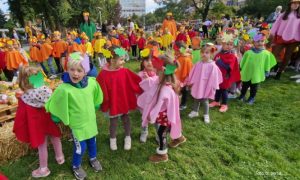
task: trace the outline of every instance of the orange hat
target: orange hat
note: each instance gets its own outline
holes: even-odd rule
[[[37,38],[34,36],[32,36],[29,40],[30,43],[37,43]]]
[[[73,35],[77,37],[78,35],[78,33],[74,30],[70,32],[68,32],[72,35]]]
[[[83,12],[83,16],[89,16],[89,12]]]
[[[44,40],[45,39],[45,35],[41,33],[37,35],[37,39],[40,40]]]
[[[53,34],[56,35],[60,35],[62,34],[58,31],[54,31]]]
[[[95,32],[94,35],[94,37],[98,36],[102,36],[102,33],[98,31],[99,32]]]
[[[169,16],[173,16],[172,12],[169,12],[165,15]]]
[[[14,41],[13,43],[13,40],[10,39],[6,41],[6,44],[9,45],[13,45]]]

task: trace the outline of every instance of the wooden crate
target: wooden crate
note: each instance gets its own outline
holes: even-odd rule
[[[0,104],[0,121],[1,125],[2,123],[14,120],[16,114],[17,104],[10,105],[4,104]]]

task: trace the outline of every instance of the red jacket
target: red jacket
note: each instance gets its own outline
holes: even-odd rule
[[[216,55],[214,59],[215,60],[217,65],[222,73],[223,81],[220,85],[221,90],[222,89],[226,89],[230,88],[233,83],[238,82],[239,82],[241,78],[239,66],[237,58],[235,54],[231,53],[223,53],[222,51]]]
[[[179,33],[176,38],[176,42],[183,41],[185,43],[187,43],[187,34],[183,33]]]
[[[137,45],[137,39],[136,35],[132,32],[129,36],[130,45],[132,46],[133,45]]]
[[[139,37],[138,44],[138,48],[140,49],[144,49],[146,44],[146,39],[142,37],[140,39]]]

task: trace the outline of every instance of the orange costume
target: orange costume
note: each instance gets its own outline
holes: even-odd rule
[[[7,69],[10,70],[16,70],[22,65],[28,65],[28,62],[26,60],[19,51],[13,50],[9,50],[11,51],[6,51],[5,60]]]
[[[42,43],[44,44],[41,44],[40,50],[41,54],[41,60],[44,61],[48,59],[52,54],[53,48],[54,47],[50,46],[52,45],[46,42]]]
[[[65,51],[66,51],[68,47],[67,48],[67,44],[66,42],[62,40],[59,40],[54,42],[53,41],[52,48],[53,46],[53,50],[52,54],[54,58],[60,58]]]
[[[179,64],[179,69],[178,67],[175,73],[176,76],[178,80],[182,83],[184,83],[185,79],[188,77],[193,65],[192,60],[192,56],[190,55],[180,55],[177,59],[177,60]]]
[[[86,51],[86,49],[84,45],[83,44],[79,44],[75,42],[73,43],[72,44],[68,46],[68,54],[70,54],[74,52],[78,52],[85,53]]]
[[[41,57],[40,49],[40,45],[36,44],[37,45],[33,45],[30,47],[29,56],[30,54],[30,59],[35,62],[43,62],[43,61]]]
[[[121,44],[119,39],[112,37],[111,40],[112,45],[116,46],[120,46]]]
[[[173,40],[177,39],[176,38],[177,29],[176,25],[176,21],[173,19],[164,19],[162,26],[162,28],[163,32],[166,28],[169,30],[173,37]],[[172,16],[172,14],[170,13],[168,13],[166,14]]]

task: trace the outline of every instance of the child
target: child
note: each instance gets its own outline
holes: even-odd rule
[[[137,38],[134,30],[131,29],[129,32],[128,37],[129,37],[129,41],[131,46],[132,54],[133,58],[136,58],[137,56]]]
[[[173,139],[169,145],[170,147],[174,148],[186,141],[186,138],[182,135],[182,131],[180,115],[179,110],[179,99],[178,94],[180,90],[179,82],[176,79],[174,72],[177,67],[177,64],[171,54],[166,54],[159,57],[164,62],[163,66],[164,66],[163,70],[159,72],[159,82],[152,86],[149,90],[144,92],[139,98],[139,102],[138,103],[140,107],[143,107],[143,113],[142,118],[143,120],[142,127],[147,127],[149,123],[154,124],[155,122],[158,126],[157,134],[159,141],[159,146],[156,150],[156,154],[149,157],[149,160],[154,163],[163,162],[168,161],[167,134],[170,129],[170,135],[172,139]]]
[[[64,63],[61,63],[62,60],[65,56],[67,49],[67,43],[65,41],[61,40],[61,33],[58,31],[54,31],[53,34],[53,40],[54,40],[52,44],[53,50],[53,55],[57,68],[58,73],[62,73],[63,71],[62,64]]]
[[[44,62],[46,61],[48,65],[50,72],[50,78],[55,78],[56,76],[55,77],[56,72],[54,67],[52,63],[53,59],[52,55],[53,49],[51,42],[49,38],[45,39],[45,35],[44,34],[40,34],[38,37],[40,44],[40,48],[41,58],[43,61]],[[48,75],[47,70],[46,70],[45,74],[46,72]],[[45,67],[43,69],[47,69],[45,68]]]
[[[6,43],[7,47],[7,51],[5,53],[5,57],[6,67],[8,71],[7,74],[10,76],[7,76],[8,80],[8,81],[12,81],[13,77],[13,76],[17,76],[17,73],[18,69],[22,66],[27,66],[28,64],[28,63],[21,53],[13,48],[13,40],[8,40]]]
[[[102,70],[98,75],[97,79],[103,91],[104,95],[104,99],[103,103],[101,107],[102,112],[108,113],[110,120],[110,125],[109,129],[110,133],[110,149],[114,151],[117,150],[116,130],[119,117],[122,119],[124,127],[125,132],[124,147],[125,150],[131,150],[131,129],[130,120],[128,115],[129,111],[135,110],[137,106],[137,100],[136,95],[141,93],[142,91],[139,85],[141,78],[127,68],[123,68],[126,52],[125,50],[118,46],[113,46],[108,50],[104,51],[104,56],[108,59],[108,63],[107,67]]]
[[[103,50],[106,43],[106,40],[103,36],[102,38],[102,33],[100,32],[96,32],[94,36],[95,36],[96,39],[95,40],[93,46],[95,54],[96,59],[98,59],[98,63],[100,68],[103,68],[106,63],[106,60],[104,56],[103,55],[102,50]]]
[[[219,89],[219,86],[222,82],[222,76],[221,72],[215,62],[211,60],[216,49],[208,46],[204,46],[201,50],[202,61],[195,64],[189,75],[187,82],[187,86],[191,86],[191,94],[194,99],[194,103],[192,112],[188,116],[191,118],[197,117],[200,115],[198,114],[200,102],[204,105],[204,123],[210,123],[209,110],[209,103],[208,99],[214,99],[216,90]]]
[[[176,43],[177,47],[178,45],[179,50],[175,52],[177,55],[177,57],[176,57],[179,64],[179,66],[177,69],[175,74],[178,80],[183,84],[188,76],[191,70],[193,65],[192,62],[192,57],[190,53],[188,51],[187,46],[182,42]],[[186,106],[187,96],[187,91],[186,87],[182,87],[181,93],[182,95],[181,99],[180,110],[183,110],[187,108]]]
[[[253,39],[254,43],[254,48],[248,51],[244,54],[240,64],[241,72],[242,87],[241,94],[238,99],[243,101],[245,100],[245,96],[248,89],[250,86],[250,96],[248,100],[247,99],[247,103],[251,105],[254,103],[259,83],[263,82],[265,79],[265,74],[269,72],[272,67],[276,65],[276,60],[273,54],[270,52],[264,49],[265,37],[261,34],[256,34]]]
[[[185,31],[185,27],[183,26],[181,26],[179,30],[179,32],[176,38],[175,42],[182,42],[186,44],[188,39],[187,40],[187,35]]]
[[[89,162],[94,171],[98,172],[102,170],[101,164],[97,159],[97,154],[96,135],[98,134],[95,109],[98,109],[103,99],[102,90],[94,78],[85,76],[90,69],[89,63],[89,59],[84,57],[80,52],[70,53],[67,66],[68,66],[68,78],[64,78],[64,83],[57,87],[53,94],[45,105],[47,111],[50,112],[55,121],[62,121],[65,125],[69,126],[72,131],[74,145],[73,154],[72,169],[74,174],[77,179],[83,179],[87,177],[86,173],[81,166],[81,162],[86,149],[88,149],[89,158]]]
[[[142,50],[140,54],[142,59],[141,66],[141,70],[138,74],[142,80],[140,83],[140,87],[145,91],[152,87],[153,85],[158,83],[158,77],[153,66],[151,58],[151,51],[149,48],[145,48],[147,49]],[[148,133],[148,126],[144,127],[142,127],[142,129],[140,137],[140,141],[143,143],[145,143],[147,139]],[[142,108],[139,109],[142,111]]]
[[[201,38],[198,36],[194,36],[191,41],[192,43],[191,48],[192,46],[192,60],[193,64],[195,64],[200,61],[201,61]]]
[[[141,31],[140,34],[140,36],[137,43],[138,44],[139,52],[139,56],[141,59],[141,55],[140,55],[142,50],[145,48],[147,40],[146,42],[146,40],[145,35],[143,31]]]
[[[19,74],[19,86],[24,92],[24,93],[19,100],[18,105],[13,131],[16,135],[17,139],[22,142],[29,143],[32,148],[38,148],[39,160],[39,168],[32,172],[32,177],[36,178],[49,176],[50,172],[48,168],[48,152],[47,148],[48,144],[47,140],[49,136],[54,148],[56,161],[60,165],[64,163],[64,155],[62,151],[62,147],[60,139],[61,134],[59,129],[57,125],[52,121],[49,113],[46,113],[44,106],[45,103],[51,95],[52,90],[45,86],[43,80],[44,77],[39,69],[32,67],[22,67]]]
[[[226,34],[226,32],[223,36],[222,41],[222,48],[221,52],[216,55],[214,59],[215,60],[217,65],[221,71],[222,73],[223,80],[221,84],[220,85],[220,89],[217,90],[215,95],[215,99],[214,101],[210,103],[210,107],[213,107],[220,106],[219,112],[226,112],[228,109],[227,103],[228,99],[228,90],[232,85],[234,83],[240,81],[240,74],[238,62],[236,55],[233,52],[233,35],[231,34]],[[222,99],[221,103],[220,104],[221,97]]]
[[[162,39],[162,46],[163,50],[165,50],[170,49],[172,45],[173,37],[171,33],[169,31],[167,27],[166,29],[165,27],[164,32],[161,39]]]

